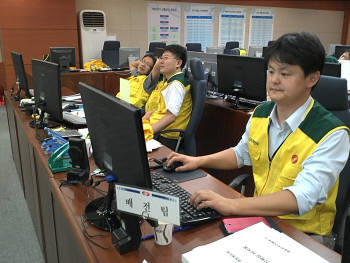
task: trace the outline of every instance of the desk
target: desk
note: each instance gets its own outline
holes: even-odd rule
[[[109,71],[101,72],[95,71],[97,72],[79,72],[61,73],[61,86],[70,89],[75,93],[80,93],[78,84],[80,80],[81,81],[113,95],[116,95],[119,91],[120,84],[119,81],[120,78],[126,78],[130,76],[130,71]],[[28,84],[30,88],[33,88],[32,83],[32,75],[29,73],[27,73]]]
[[[86,189],[82,186],[59,188],[60,180],[65,178],[65,173],[52,174],[47,165],[48,158],[44,153],[36,139],[34,130],[29,127],[28,123],[30,118],[17,107],[18,103],[10,100],[9,92],[5,91],[7,112],[13,157],[23,187],[24,193],[33,221],[36,232],[44,255],[47,262],[140,262],[144,258],[153,263],[164,262],[181,262],[181,254],[201,245],[211,242],[224,237],[219,227],[219,222],[215,222],[196,227],[185,231],[174,233],[172,244],[164,247],[156,245],[153,240],[143,241],[139,249],[121,256],[114,247],[105,250],[94,245],[84,237],[80,220],[80,216],[89,200],[86,193]],[[282,221],[279,226],[285,233],[326,259],[331,262],[340,262],[341,258],[339,254],[325,247],[308,236]],[[190,192],[204,188],[211,189],[227,197],[239,198],[239,194],[217,179],[209,175],[205,177],[180,184]],[[111,240],[108,233],[106,237],[94,239],[104,246],[111,246]],[[166,155],[168,151],[165,147],[154,152],[151,156],[157,157]],[[88,233],[93,234],[107,234],[88,225]],[[151,228],[146,224],[142,224],[143,234],[150,234]],[[90,199],[94,199],[100,195],[89,188]]]

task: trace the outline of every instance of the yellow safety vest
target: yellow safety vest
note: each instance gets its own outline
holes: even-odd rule
[[[146,103],[150,95],[144,90],[143,85],[144,82],[147,77],[147,75],[141,75],[137,76],[133,76],[128,78],[130,85],[130,103],[140,108],[142,108]],[[120,98],[120,92],[115,96],[119,98]]]
[[[177,81],[181,83],[181,85],[186,91],[184,99],[181,107],[177,117],[175,121],[165,128],[165,130],[170,129],[181,129],[185,130],[188,124],[190,117],[192,109],[192,100],[190,90],[190,85],[182,72],[180,72],[175,74],[166,81],[162,75],[160,80],[155,88],[152,92],[146,104],[145,108],[146,112],[153,110],[155,111],[150,118],[150,124],[152,125],[157,122],[165,115],[167,111],[165,102],[161,92],[167,88],[172,82]],[[162,136],[172,139],[177,139],[179,135],[179,132],[172,133],[162,134]]]
[[[345,129],[349,130],[339,119],[329,112],[320,104],[312,99],[312,102],[304,119],[295,132],[291,133],[276,152],[270,163],[268,152],[268,134],[269,118],[275,102],[268,102],[257,107],[252,116],[249,134],[249,141],[248,146],[251,159],[255,184],[255,191],[254,196],[259,196],[280,191],[285,187],[292,186],[298,174],[302,169],[302,164],[306,158],[310,156],[318,145],[330,134],[336,130]],[[335,201],[337,196],[339,177],[335,184],[328,193],[328,198],[324,203],[314,206],[312,210],[301,216],[291,214],[279,216],[290,224],[305,232],[323,235],[328,235],[331,231],[333,226],[336,209]]]

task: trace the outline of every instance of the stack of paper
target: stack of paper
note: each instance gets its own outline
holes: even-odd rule
[[[260,222],[210,244],[198,247],[182,255],[182,263],[207,263],[211,262],[230,263],[238,262],[243,263],[278,263],[282,262],[287,263],[303,262],[324,263],[327,261],[289,237],[288,236],[273,229]]]

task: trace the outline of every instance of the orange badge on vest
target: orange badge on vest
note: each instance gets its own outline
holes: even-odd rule
[[[298,159],[298,156],[295,154],[293,154],[291,158],[291,160],[292,164],[293,164],[297,163]]]

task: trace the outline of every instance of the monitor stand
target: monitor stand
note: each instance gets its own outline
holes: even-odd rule
[[[241,98],[237,95],[236,94],[235,98],[230,97],[226,96],[224,100],[232,104],[229,106],[236,110],[249,111],[253,108],[245,106],[244,107],[241,103],[240,105],[239,98]]]
[[[98,198],[90,202],[85,209],[85,216],[88,222],[89,222],[97,228],[111,232],[112,242],[121,255],[123,254],[139,248],[141,241],[140,217],[116,211],[115,209],[112,209],[112,202],[114,198],[115,188],[115,177],[111,180],[110,181],[106,175],[106,180],[109,184],[107,196]]]

